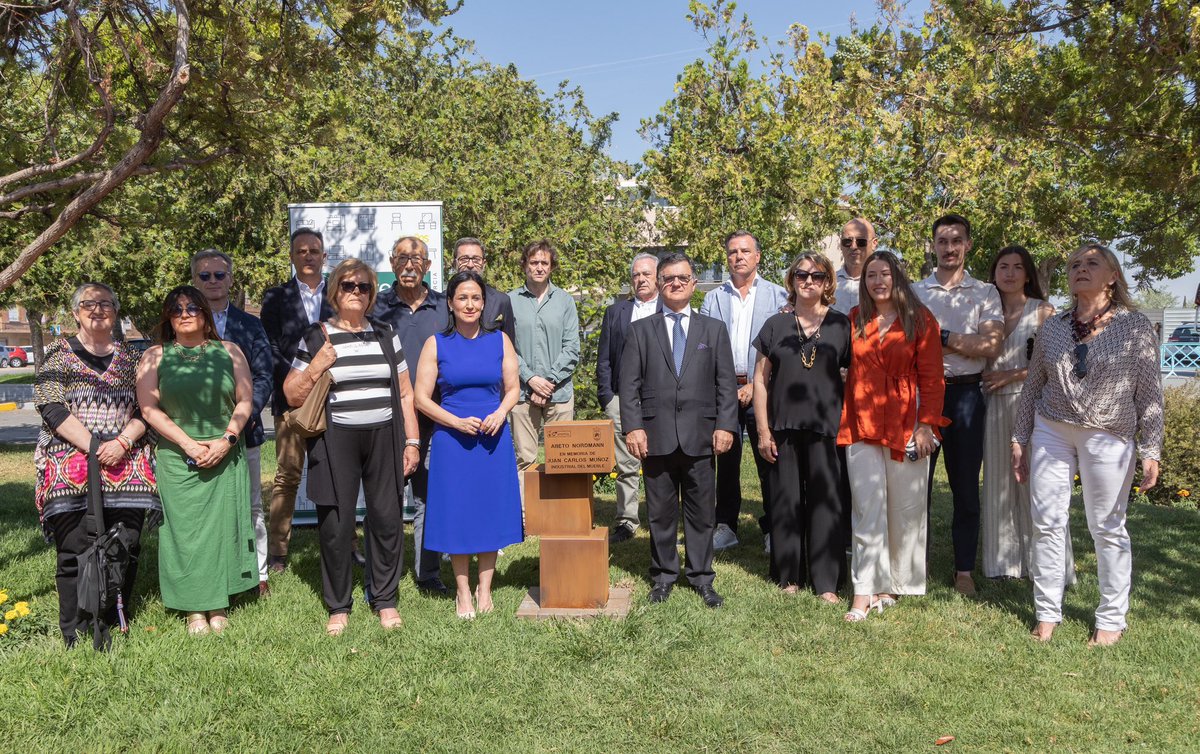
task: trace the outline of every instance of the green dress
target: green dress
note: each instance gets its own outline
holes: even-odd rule
[[[215,468],[197,469],[187,466],[187,455],[175,443],[159,438],[156,467],[164,518],[159,537],[159,577],[164,606],[189,613],[227,608],[233,595],[257,586],[258,573],[250,507],[250,484],[242,439]],[[218,340],[188,349],[173,343],[165,344],[158,371],[159,407],[191,438],[204,441],[222,437],[236,404],[232,359]]]

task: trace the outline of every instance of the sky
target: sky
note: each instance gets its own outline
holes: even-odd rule
[[[672,95],[675,79],[686,64],[704,55],[706,44],[687,19],[688,0],[602,0],[593,3],[574,0],[465,0],[461,9],[444,22],[457,36],[473,40],[481,57],[499,65],[515,64],[522,77],[534,80],[545,92],[553,92],[564,79],[583,89],[586,103],[594,115],[618,113],[608,153],[617,159],[637,163],[649,147],[637,132],[642,120],[652,117]],[[875,0],[847,0],[839,3],[809,0],[743,0],[737,4],[737,12],[747,14],[758,35],[767,37],[770,45],[785,40],[790,24],[806,24],[814,40],[820,31],[835,37],[852,29],[852,19],[866,27],[878,16]],[[1191,302],[1200,278],[1194,273],[1173,281],[1161,281],[1157,286]],[[918,22],[928,7],[927,0],[908,0],[905,14]],[[1193,270],[1200,269],[1199,257],[1193,261]]]

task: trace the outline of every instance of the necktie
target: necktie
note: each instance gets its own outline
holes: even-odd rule
[[[674,320],[674,324],[672,334],[672,354],[677,377],[680,375],[683,361],[686,338],[682,325],[682,313],[670,313],[669,316]]]

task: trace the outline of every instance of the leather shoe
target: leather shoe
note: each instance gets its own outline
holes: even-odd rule
[[[673,587],[673,583],[658,583],[651,589],[648,600],[652,603],[662,603],[667,601],[672,591]]]
[[[720,608],[724,603],[724,599],[715,590],[711,585],[695,586],[693,588],[700,596],[703,600],[706,606],[710,608]]]
[[[609,538],[609,544],[617,544],[632,539],[635,535],[634,529],[624,524],[615,525],[610,531]]]
[[[268,560],[268,571],[272,573],[281,573],[287,570],[287,556],[271,555]]]
[[[449,594],[449,588],[442,582],[440,578],[433,578],[417,582],[417,587],[420,591],[444,596]]]
[[[976,597],[976,588],[971,574],[967,572],[957,572],[955,578],[954,587],[957,592],[965,597]]]

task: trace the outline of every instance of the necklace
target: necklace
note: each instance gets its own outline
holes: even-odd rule
[[[200,360],[209,345],[210,341],[206,340],[197,347],[191,348],[186,348],[180,345],[178,341],[173,342],[173,349],[179,358],[185,362],[194,363]]]
[[[1081,322],[1076,319],[1077,309],[1072,310],[1071,321],[1073,338],[1077,344],[1085,339],[1095,331],[1098,322],[1112,307],[1112,302],[1110,301],[1107,306],[1092,318],[1086,322]]]
[[[801,362],[805,369],[810,369],[814,366],[817,350],[817,343],[820,339],[820,329],[824,319],[824,313],[818,322],[811,337],[806,337],[803,332],[800,322],[800,316],[797,312],[795,315],[795,321],[797,333],[801,341],[801,349],[800,354]],[[807,356],[804,350],[804,346],[811,342],[813,347]]]

